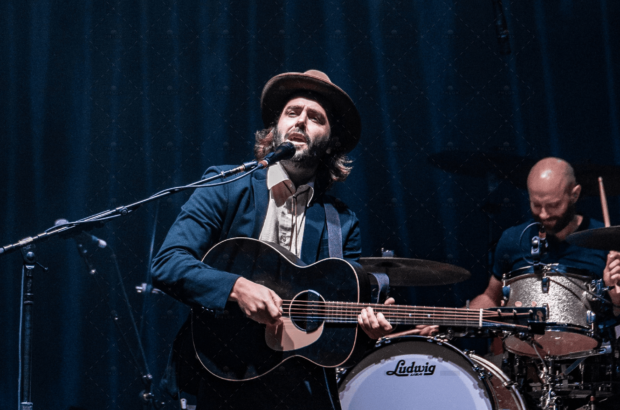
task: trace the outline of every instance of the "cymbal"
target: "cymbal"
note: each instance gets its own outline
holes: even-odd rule
[[[460,267],[450,264],[426,260],[390,257],[366,257],[360,259],[360,263],[368,273],[383,273],[387,274],[390,280],[390,286],[438,286],[456,283],[466,280],[471,276],[470,272]]]
[[[571,244],[583,247],[602,250],[620,250],[620,226],[610,226],[612,227],[597,228],[574,233],[567,236],[566,240]]]

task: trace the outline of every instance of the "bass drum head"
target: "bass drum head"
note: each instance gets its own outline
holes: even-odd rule
[[[476,365],[466,356],[452,345],[435,341],[429,338],[414,336],[408,336],[395,339],[372,351],[342,378],[339,388],[340,401],[343,410],[387,409],[409,409],[416,408],[428,410],[456,408],[467,409],[496,410],[491,390],[486,381],[486,377],[481,379],[474,369]]]

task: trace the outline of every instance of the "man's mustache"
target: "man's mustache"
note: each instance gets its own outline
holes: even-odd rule
[[[309,136],[302,130],[298,128],[296,128],[286,133],[284,139],[287,140],[288,140],[290,135],[294,133],[302,135],[304,139],[306,144],[309,145],[310,141]]]

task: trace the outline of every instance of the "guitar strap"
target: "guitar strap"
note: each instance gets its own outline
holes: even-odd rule
[[[325,202],[324,207],[326,215],[327,228],[328,232],[328,239],[329,257],[343,259],[342,244],[342,235],[339,215],[332,203]],[[371,273],[370,275],[375,281],[371,280],[372,286],[372,294],[371,298],[373,303],[382,303],[387,299],[389,291],[389,279],[387,275],[383,273]]]
[[[324,206],[326,217],[328,236],[328,241],[329,257],[343,259],[342,242],[342,234],[339,215],[333,204],[324,201]]]

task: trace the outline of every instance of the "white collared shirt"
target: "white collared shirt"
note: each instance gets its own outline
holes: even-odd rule
[[[300,258],[305,224],[306,210],[314,196],[314,180],[296,188],[283,167],[279,162],[268,169],[266,182],[269,190],[269,202],[266,217],[258,240],[276,243],[291,251]]]

